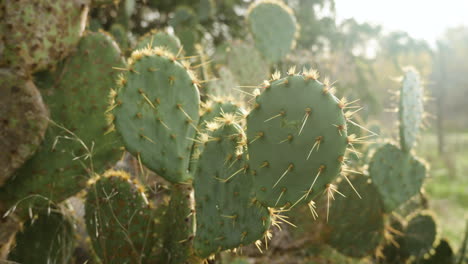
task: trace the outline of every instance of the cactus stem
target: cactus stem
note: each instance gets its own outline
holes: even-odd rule
[[[287,173],[293,169],[294,165],[291,163],[285,171],[273,186],[274,189],[280,181],[284,178]]]

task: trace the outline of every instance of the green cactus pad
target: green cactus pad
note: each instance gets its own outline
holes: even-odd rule
[[[87,228],[94,250],[103,263],[146,263],[151,254],[153,235],[153,224],[152,211],[145,196],[143,187],[136,182],[132,182],[129,175],[122,171],[111,171],[104,172],[103,176],[91,180],[85,204],[85,219]]]
[[[187,263],[192,263],[188,261],[192,254],[192,245],[194,232],[193,199],[193,190],[191,185],[179,184],[173,184],[171,187],[171,199],[165,216],[162,225],[165,229],[163,249],[163,253],[166,259],[162,263],[172,264]]]
[[[175,36],[163,31],[152,30],[140,38],[135,48],[136,49],[141,49],[146,48],[149,44],[151,48],[162,47],[173,54],[177,54],[181,51],[182,47],[179,39]]]
[[[230,98],[212,98],[201,104],[201,109],[200,124],[202,128],[206,128],[206,123],[215,121],[215,118],[219,118],[222,117],[222,114],[227,113],[238,115],[240,117],[244,116],[248,113],[241,107],[239,103]]]
[[[437,228],[435,220],[431,212],[424,211],[411,215],[408,220],[408,223],[404,231],[404,249],[411,255],[417,258],[421,258],[432,249],[436,241],[437,237]]]
[[[264,80],[268,78],[269,72],[269,67],[266,61],[262,58],[257,50],[250,45],[244,42],[238,41],[234,41],[229,47],[229,51],[227,57],[227,65],[231,71],[235,76],[240,85],[246,86],[254,84],[256,85],[261,84]]]
[[[122,51],[123,52],[124,52],[128,49],[130,45],[128,36],[125,27],[119,24],[113,24],[110,29],[109,32],[113,37],[118,44]]]
[[[0,139],[0,148],[4,154],[0,156],[0,187],[11,176],[14,171],[23,165],[37,149],[44,137],[48,122],[48,112],[43,102],[41,95],[32,81],[26,77],[15,74],[9,70],[0,70]]]
[[[196,8],[198,19],[199,21],[203,22],[214,18],[215,14],[216,1],[212,0],[199,0]]]
[[[44,141],[34,156],[16,173],[16,177],[10,179],[0,192],[0,201],[9,207],[21,200],[25,208],[33,206],[35,202],[47,205],[50,202],[60,202],[76,193],[85,187],[89,175],[103,171],[121,156],[121,143],[116,133],[105,135],[108,128],[105,115],[109,88],[113,86],[116,74],[112,67],[123,67],[124,63],[115,42],[107,35],[100,33],[90,33],[82,38],[74,54],[66,59],[54,73],[45,73],[36,76],[36,82],[49,108],[51,119],[55,124],[49,124]]]
[[[0,28],[0,35],[3,36],[0,41],[0,46],[4,45],[4,51],[0,50],[0,66],[5,66],[17,68],[25,68],[32,71],[41,70],[53,65],[59,60],[66,56],[77,44],[85,26],[88,8],[85,1],[71,0],[21,0],[17,1],[1,1],[0,6],[0,12],[3,12],[2,21]]]
[[[71,216],[65,214],[64,209],[52,209],[49,214],[46,209],[38,215],[24,223],[23,231],[18,233],[16,237],[16,246],[9,255],[9,260],[15,261],[19,263],[52,264],[67,263],[71,263],[71,260],[74,248],[75,238],[74,224]]]
[[[245,142],[245,135],[240,127],[229,119],[225,119],[226,123],[209,135],[213,138],[205,144],[204,150],[199,159],[194,182],[196,206],[197,230],[194,242],[195,253],[201,257],[205,258],[222,250],[230,249],[249,244],[261,238],[268,229],[270,224],[268,209],[254,202],[252,195],[252,178],[244,161],[241,142]]]
[[[252,4],[248,11],[247,18],[250,30],[254,38],[256,47],[269,62],[274,63],[279,62],[295,45],[296,32],[299,31],[293,11],[288,7],[279,1],[264,0]]]
[[[421,261],[422,264],[454,264],[455,262],[455,256],[452,248],[449,243],[446,239],[441,239],[438,245],[434,250],[436,252],[433,252],[431,256]]]
[[[122,136],[127,149],[131,153],[140,158],[143,164],[168,180],[174,183],[187,181],[192,177],[188,172],[192,145],[199,119],[199,94],[195,83],[195,78],[187,67],[180,64],[173,55],[160,48],[139,50],[133,53],[129,63],[128,69],[122,77],[116,92],[115,102],[111,107],[115,116],[115,125],[118,131]]]
[[[191,7],[183,5],[178,5],[174,12],[174,15],[169,22],[169,23],[173,28],[184,27],[190,27],[196,24],[198,24],[198,20],[195,12]]]
[[[338,184],[338,190],[347,197],[335,195],[335,201],[332,202],[329,214],[329,220],[328,225],[330,237],[327,239],[327,243],[343,254],[353,257],[360,258],[372,254],[383,239],[384,227],[383,204],[379,193],[368,177],[355,175],[349,178],[352,184],[357,191],[361,195],[362,199],[358,197],[352,187],[347,181],[343,180]]]
[[[281,207],[294,204],[300,200],[308,201],[325,190],[327,184],[333,181],[340,171],[348,141],[346,130],[346,118],[342,111],[343,105],[337,98],[330,93],[329,87],[317,81],[314,72],[307,72],[302,75],[292,75],[265,85],[263,93],[257,97],[255,107],[249,114],[247,118],[247,135],[249,144],[250,168],[254,176],[254,190],[259,201],[269,207]]]
[[[405,152],[409,152],[416,142],[420,129],[421,129],[424,115],[424,91],[419,74],[414,68],[409,68],[406,72],[403,80],[400,95],[399,118],[400,116],[400,143],[402,148]]]
[[[394,145],[389,143],[382,146],[376,151],[371,160],[369,167],[369,173],[374,183],[382,195],[386,212],[391,212],[419,192],[425,179],[426,169],[425,165],[411,154],[403,152]]]

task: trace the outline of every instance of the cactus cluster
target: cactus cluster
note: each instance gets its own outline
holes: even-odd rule
[[[92,7],[105,9],[119,6],[119,17],[108,28],[111,33],[82,31],[90,3],[83,0],[39,0],[34,4],[22,0],[0,3],[0,13],[5,15],[6,23],[0,23],[0,31],[11,38],[1,38],[0,48],[0,147],[10,154],[0,157],[0,258],[23,263],[71,263],[79,234],[77,219],[84,219],[88,250],[92,263],[206,263],[224,250],[236,251],[252,243],[261,250],[284,223],[292,225],[287,215],[295,208],[309,208],[312,214],[307,223],[320,216],[323,228],[316,231],[322,241],[344,255],[355,258],[373,257],[376,262],[409,261],[415,263],[452,263],[454,255],[447,240],[440,240],[434,216],[426,211],[418,212],[402,220],[393,215],[421,191],[427,168],[412,150],[423,119],[423,90],[417,72],[409,69],[402,83],[400,106],[400,146],[388,143],[365,147],[360,146],[370,132],[355,117],[354,103],[337,97],[332,83],[326,78],[321,81],[316,70],[306,68],[298,72],[292,66],[282,78],[279,71],[272,73],[273,64],[279,64],[294,46],[299,26],[291,9],[281,2],[268,0],[253,3],[246,13],[247,23],[257,50],[251,50],[251,44],[233,40],[219,55],[225,63],[217,69],[220,76],[232,76],[207,85],[214,69],[209,67],[200,27],[214,18],[215,1],[201,0],[195,8],[181,5],[174,9],[168,23],[174,31],[152,30],[136,39],[129,33],[130,18],[135,11],[133,1],[93,1]],[[227,96],[237,83],[252,86],[254,92],[240,91],[254,97],[240,102]],[[73,215],[64,201],[74,195],[85,201],[82,216]],[[357,162],[360,152],[374,154]],[[149,5],[165,4],[154,1]]]

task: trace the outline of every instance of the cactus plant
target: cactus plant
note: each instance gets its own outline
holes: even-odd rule
[[[149,44],[152,48],[157,47],[163,47],[168,51],[173,54],[177,54],[182,51],[182,47],[180,41],[177,37],[162,31],[152,30],[140,38],[135,48],[136,50],[146,48]]]
[[[413,68],[407,68],[402,83],[400,94],[399,116],[400,120],[400,143],[402,148],[405,152],[409,152],[416,142],[419,132],[421,128],[424,115],[424,92],[419,73]]]
[[[252,4],[248,11],[247,17],[250,30],[254,38],[256,47],[269,62],[276,63],[282,59],[295,45],[295,40],[299,31],[298,25],[292,10],[281,2],[273,0],[264,0]]]
[[[270,223],[268,209],[258,204],[252,196],[252,177],[249,173],[245,160],[244,150],[246,137],[243,131],[235,122],[232,115],[225,114],[208,135],[209,139],[205,144],[204,149],[199,158],[194,182],[197,219],[197,234],[194,241],[194,249],[199,256],[205,258],[221,250],[232,249],[255,241],[262,238],[269,227]]]
[[[153,247],[153,240],[160,234],[153,234],[153,226],[152,211],[144,192],[144,187],[137,183],[133,183],[129,175],[122,171],[110,171],[105,172],[101,177],[91,179],[86,201],[86,213],[85,217],[89,235],[90,235],[94,250],[103,263],[149,263],[149,260],[152,256],[151,251]]]
[[[73,0],[74,1],[62,0],[40,0],[34,1],[22,0],[20,1],[3,1],[0,4],[0,9],[4,16],[2,16],[3,20],[0,26],[0,32],[2,36],[1,42],[4,46],[4,50],[0,50],[0,66],[14,67],[16,69],[27,69],[33,71],[42,70],[52,66],[71,52],[79,40],[84,28],[88,11],[87,1]]]
[[[36,77],[36,82],[50,111],[50,118],[55,123],[48,126],[44,141],[33,158],[27,161],[24,166],[17,171],[14,178],[9,181],[0,189],[1,207],[8,209],[21,201],[20,206],[24,208],[47,205],[60,202],[84,188],[88,177],[103,170],[111,163],[116,161],[120,156],[118,149],[121,145],[119,139],[115,135],[104,135],[108,129],[104,113],[107,106],[107,100],[102,100],[107,96],[109,87],[113,85],[115,76],[113,66],[118,67],[123,65],[119,49],[109,36],[101,33],[88,33],[80,42],[74,54],[66,59],[55,72],[42,73]]]
[[[373,181],[381,194],[382,195],[386,212],[392,211],[418,193],[421,188],[426,175],[426,165],[411,154],[403,152],[399,148],[392,144],[385,144],[376,151],[369,165],[369,173]]]
[[[191,139],[195,138],[196,128],[199,118],[199,95],[195,84],[196,80],[188,67],[179,63],[174,55],[161,48],[139,50],[133,53],[124,74],[119,81],[119,86],[115,92],[113,102],[110,109],[115,117],[115,125],[129,152],[133,153],[145,165],[170,181],[176,183],[185,182],[193,177],[187,171],[189,165],[192,146]]]
[[[75,238],[75,233],[73,219],[67,213],[65,208],[54,208],[49,213],[46,209],[25,223],[23,229],[16,237],[16,246],[10,253],[10,259],[19,263],[36,263],[40,264],[59,263],[70,263],[74,248]]]
[[[250,159],[249,166],[254,176],[254,189],[258,200],[263,204],[270,207],[277,207],[290,206],[302,200],[308,201],[325,190],[325,186],[333,181],[339,175],[347,144],[351,143],[346,133],[346,119],[343,109],[344,105],[330,91],[330,87],[317,81],[317,75],[315,71],[306,71],[301,75],[295,74],[291,69],[290,76],[265,83],[263,93],[257,97],[254,108],[247,117],[247,134]]]
[[[0,159],[0,187],[12,175],[15,170],[19,168],[34,154],[44,137],[48,122],[48,112],[43,102],[41,95],[32,81],[27,77],[19,74],[15,74],[10,70],[0,70],[0,116],[2,116],[0,131],[0,136],[2,139],[0,142],[0,149],[9,155],[2,155]]]
[[[347,197],[337,196],[331,207],[330,213],[331,217],[328,223],[329,229],[329,237],[326,242],[342,253],[346,255],[359,258],[369,255],[376,250],[383,239],[384,229],[383,203],[376,187],[370,182],[368,177],[360,175],[353,175],[350,179],[352,186],[346,181],[341,181],[337,188]],[[352,185],[360,194],[361,198],[355,194]]]

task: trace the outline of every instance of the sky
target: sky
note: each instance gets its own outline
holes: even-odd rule
[[[335,0],[338,21],[344,19],[353,17],[359,22],[371,22],[377,24],[383,25],[385,30],[389,31],[398,30],[402,30],[408,32],[413,38],[424,39],[433,44],[443,33],[445,28],[463,25],[468,26],[468,0]]]

